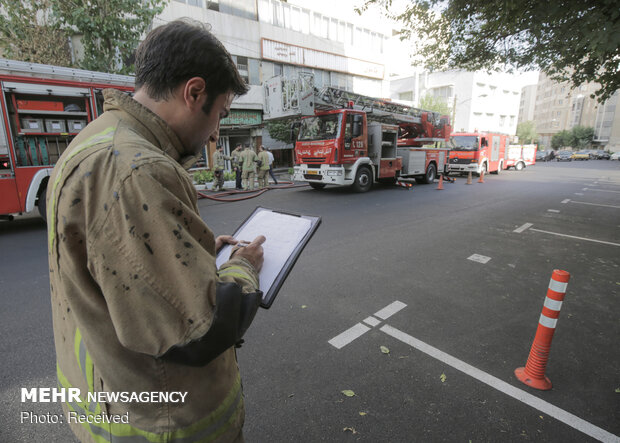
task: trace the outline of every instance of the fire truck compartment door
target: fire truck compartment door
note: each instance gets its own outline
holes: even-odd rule
[[[82,97],[90,96],[90,90],[86,88],[69,87],[52,85],[16,82],[2,82],[3,91],[22,94],[29,94],[50,96]]]
[[[409,151],[407,166],[405,172],[406,175],[422,174],[425,173],[426,159],[426,153],[422,151]]]
[[[496,136],[494,138],[493,136],[491,155],[491,161],[495,162],[499,160],[500,142],[500,138]]]

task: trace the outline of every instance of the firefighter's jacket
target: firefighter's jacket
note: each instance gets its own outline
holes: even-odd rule
[[[242,171],[246,171],[255,172],[256,170],[256,162],[258,159],[257,155],[254,150],[250,149],[251,148],[246,148],[241,154],[242,167]]]
[[[261,151],[258,155],[258,159],[261,163],[258,169],[261,170],[268,170],[270,169],[269,158],[267,151]]]
[[[180,347],[205,335],[213,320],[217,282],[237,282],[246,293],[258,289],[258,275],[246,259],[231,259],[216,272],[214,235],[198,214],[195,189],[186,169],[197,159],[185,149],[179,139],[163,120],[127,95],[115,90],[106,90],[104,114],[79,133],[53,169],[48,188],[48,230],[50,277],[58,379],[60,387],[80,389],[80,400],[64,403],[65,415],[86,416],[85,423],[71,422],[72,431],[83,441],[108,441],[153,442],[233,441],[239,436],[244,418],[243,396],[235,352],[232,347],[205,366],[193,367],[175,363],[160,357],[173,347]],[[183,402],[154,402],[88,401],[87,393],[97,391],[111,393],[188,392]],[[98,423],[95,415],[122,416],[128,412],[128,423]]]
[[[243,150],[235,148],[231,154],[231,160],[233,168],[240,168],[242,163],[242,154]]]
[[[225,161],[230,159],[231,158],[227,156],[218,150],[216,150],[213,155],[213,159],[214,169],[217,170],[221,170],[225,169]]]

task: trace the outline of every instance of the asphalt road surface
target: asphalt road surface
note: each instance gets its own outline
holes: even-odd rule
[[[272,190],[254,199],[228,204],[205,199],[198,201],[202,216],[216,234],[231,233],[257,205],[322,216],[322,222],[269,310],[260,310],[238,354],[244,385],[246,409],[245,439],[249,442],[449,442],[514,441],[559,442],[620,441],[620,162],[590,161],[574,163],[542,163],[518,172],[508,170],[467,186],[464,176],[438,190],[436,185],[417,185],[410,189],[377,185],[364,195],[340,187],[316,191],[306,187]],[[0,250],[3,254],[0,278],[0,362],[0,442],[73,441],[66,425],[23,422],[21,412],[60,413],[59,403],[21,403],[20,387],[56,387],[55,366],[48,286],[45,226],[35,217],[0,223]],[[571,274],[545,373],[554,385],[550,391],[535,390],[515,379],[514,370],[526,364],[553,269],[563,269]]]

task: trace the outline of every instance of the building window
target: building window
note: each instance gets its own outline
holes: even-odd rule
[[[504,126],[506,118],[506,115],[500,115],[499,124],[499,126]]]
[[[399,101],[400,100],[409,101],[413,101],[413,91],[406,91],[408,92],[403,92],[398,94]]]
[[[283,74],[283,68],[282,64],[274,63],[274,70],[273,75],[275,76],[279,76]]]
[[[510,126],[514,126],[515,121],[515,117],[516,116],[512,115],[510,117]]]
[[[207,2],[207,9],[215,11],[219,11],[219,0],[206,0]]]

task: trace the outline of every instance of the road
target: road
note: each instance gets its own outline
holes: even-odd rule
[[[377,185],[368,194],[356,194],[347,189],[333,188],[317,191],[306,188],[272,190],[255,199],[232,204],[203,199],[198,202],[202,216],[217,235],[231,232],[257,205],[322,216],[322,223],[269,310],[260,310],[238,354],[246,400],[245,438],[247,442],[440,441],[620,441],[620,356],[617,343],[620,336],[620,162],[590,161],[575,163],[547,163],[485,177],[484,182],[466,185],[463,177],[437,191],[435,185],[421,185],[408,189]],[[5,253],[1,277],[2,383],[0,389],[0,441],[72,441],[65,426],[20,423],[20,387],[55,387],[55,366],[48,289],[44,225],[36,219],[27,218],[0,224],[0,247]],[[552,270],[563,269],[571,274],[545,373],[554,385],[551,391],[534,390],[516,380],[513,370],[526,362],[538,322]],[[35,404],[37,413],[60,411],[58,404]]]

